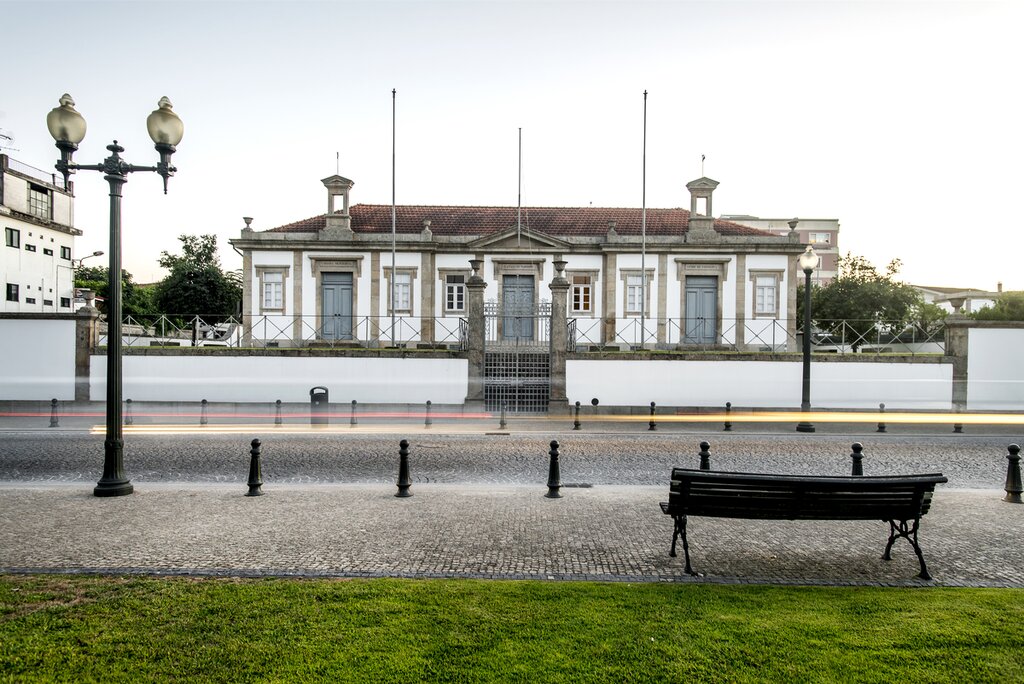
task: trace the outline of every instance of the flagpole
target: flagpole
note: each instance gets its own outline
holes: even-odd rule
[[[646,274],[646,135],[647,113],[647,90],[643,94],[644,98],[643,117],[643,143],[642,166],[642,216],[641,227],[642,231],[641,272],[641,329],[640,348],[645,349],[646,333],[646,295],[647,291]]]
[[[522,130],[519,126],[518,165],[518,189],[517,212],[517,247],[521,247],[521,187],[522,165]]]
[[[395,176],[395,147],[395,129],[395,115],[396,89],[392,90],[393,99],[392,153],[392,197],[391,220],[391,235],[392,239],[391,250],[391,276],[390,280],[391,290],[391,344],[395,347],[395,329],[396,323],[395,319],[396,297],[396,231]]]

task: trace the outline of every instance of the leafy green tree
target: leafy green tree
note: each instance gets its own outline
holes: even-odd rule
[[[162,252],[158,263],[170,272],[156,287],[155,302],[161,311],[184,322],[193,316],[198,316],[208,323],[216,323],[237,313],[241,300],[242,289],[239,274],[226,272],[222,269],[217,251],[216,235],[189,236],[181,234],[182,251],[180,255]]]
[[[986,306],[970,314],[974,319],[985,321],[1024,321],[1024,291],[1008,291],[1000,294],[992,306]]]
[[[884,272],[880,271],[865,258],[849,254],[839,259],[837,275],[829,284],[812,288],[812,316],[819,328],[829,331],[835,330],[838,322],[843,321],[846,327],[844,338],[855,350],[863,344],[872,340],[877,330],[898,333],[908,326],[922,309],[923,300],[919,291],[907,284],[895,280],[902,262],[897,259],[889,263]]]
[[[122,269],[122,310],[125,317],[130,317],[141,322],[148,322],[155,318],[158,314],[153,298],[153,286],[140,286],[134,282],[132,274]],[[108,278],[109,268],[101,266],[79,267],[75,273],[75,288],[87,288],[93,291],[97,298],[96,305],[102,314],[107,314],[106,300],[108,296]]]

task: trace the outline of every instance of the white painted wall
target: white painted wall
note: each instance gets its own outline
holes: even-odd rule
[[[968,410],[1024,410],[1024,329],[970,329],[968,342]]]
[[[728,401],[739,407],[772,408],[799,408],[801,395],[802,364],[793,362],[685,361],[650,361],[616,360],[598,361],[568,360],[566,370],[568,399],[586,404],[596,396],[604,406],[647,406],[651,401],[668,406],[723,406]],[[811,399],[813,408],[876,408],[881,401],[893,409],[950,409],[953,367],[949,364],[811,363]]]
[[[468,390],[468,361],[461,359],[405,359],[349,357],[145,356],[125,356],[123,360],[123,397],[138,401],[199,401],[204,398],[212,402],[303,402],[309,400],[309,390],[316,385],[329,388],[331,402],[390,403],[424,403],[429,400],[436,404],[463,404]],[[93,356],[91,360],[91,399],[102,400],[105,396],[105,356]],[[73,397],[73,371],[71,391]]]
[[[0,366],[0,399],[7,400],[74,400],[75,378],[75,336],[76,324],[74,320],[42,320],[0,319],[0,358],[5,360]]]

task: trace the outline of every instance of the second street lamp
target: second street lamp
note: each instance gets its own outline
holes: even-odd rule
[[[810,413],[810,360],[811,338],[811,276],[814,270],[818,266],[819,258],[811,246],[808,246],[803,254],[798,257],[799,265],[805,275],[803,338],[802,394],[801,405],[801,413],[806,414]],[[796,430],[800,432],[815,432],[815,427],[807,419],[807,415],[797,426]],[[795,220],[790,227],[795,227]]]
[[[157,166],[137,166],[126,163],[118,154],[125,150],[115,141],[105,148],[112,154],[100,164],[82,165],[72,162],[73,155],[86,133],[86,124],[82,115],[75,110],[73,97],[64,93],[56,107],[47,116],[47,127],[62,155],[55,168],[63,174],[66,189],[70,175],[80,170],[101,171],[110,188],[110,221],[107,314],[106,431],[103,475],[94,489],[95,496],[120,496],[132,493],[133,487],[123,470],[122,397],[122,369],[121,358],[122,336],[121,226],[121,189],[130,173],[141,171],[157,172],[163,179],[165,195],[168,180],[177,170],[169,163],[183,135],[183,125],[166,96],[160,99],[157,108],[147,118],[147,129],[160,156]]]

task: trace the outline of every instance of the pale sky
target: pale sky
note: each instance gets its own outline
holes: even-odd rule
[[[1024,2],[655,2],[395,1],[357,2],[14,2],[0,0],[5,62],[0,101],[0,131],[14,137],[9,156],[50,171],[58,156],[44,120],[63,92],[72,94],[89,127],[75,161],[98,164],[116,137],[129,163],[152,166],[158,159],[144,128],[146,116],[166,94],[186,125],[166,197],[156,174],[133,173],[124,189],[124,266],[142,283],[162,277],[156,262],[161,250],[177,251],[179,234],[217,234],[225,267],[241,266],[226,239],[238,236],[247,215],[258,231],[325,212],[327,195],[319,180],[337,171],[355,182],[351,202],[391,204],[392,88],[397,89],[397,204],[515,205],[517,200],[517,134],[523,128],[523,205],[641,207],[643,92],[647,90],[647,207],[689,207],[685,184],[703,173],[721,183],[714,196],[714,214],[840,219],[840,250],[866,256],[879,267],[900,256],[903,279],[919,285],[1024,289],[1024,231],[1016,200],[1024,185],[1024,39]],[[77,257],[107,247],[108,196],[101,173],[81,172],[76,177]]]

